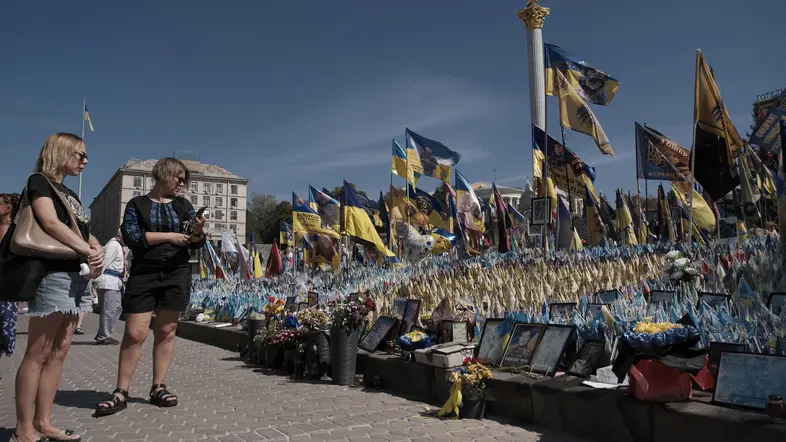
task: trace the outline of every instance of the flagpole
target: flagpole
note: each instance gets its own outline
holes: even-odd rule
[[[567,154],[566,135],[563,127],[561,127],[561,135],[563,147],[563,161],[565,165],[566,181],[566,186],[568,195],[570,218],[571,216],[571,226],[572,224],[572,197],[570,188],[570,184],[568,164],[565,158]]]
[[[691,173],[689,185],[690,192],[689,205],[689,219],[688,246],[690,251],[692,249],[693,233],[693,193],[694,195],[693,186],[695,181],[694,177],[695,167],[695,153],[696,149],[695,142],[695,138],[697,123],[695,120],[693,130],[692,138],[691,161],[690,159],[691,167]]]
[[[85,133],[85,119],[86,103],[86,99],[83,99],[83,105],[81,123],[82,124],[81,129],[81,137],[84,141]],[[78,193],[78,197],[81,202],[82,190],[82,171],[80,171],[79,176]]]

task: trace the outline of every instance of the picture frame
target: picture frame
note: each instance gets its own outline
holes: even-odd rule
[[[548,324],[537,346],[530,362],[531,372],[537,373],[553,377],[565,352],[566,346],[575,335],[576,331],[575,325],[552,324]]]
[[[318,305],[319,303],[319,294],[316,292],[309,292],[308,294],[308,298],[307,303],[309,307],[313,307]]]
[[[665,303],[669,306],[673,305],[674,297],[677,291],[659,290],[651,290],[648,300],[648,303],[652,304],[656,304]]]
[[[374,353],[394,329],[398,322],[397,318],[386,316],[382,316],[377,319],[371,328],[363,337],[358,344],[358,348],[362,349],[371,353]]]
[[[307,302],[299,302],[297,306],[297,310],[295,311],[299,312],[305,310],[309,308],[309,303]]]
[[[549,317],[550,319],[555,316],[558,315],[568,318],[578,307],[577,303],[573,302],[566,303],[549,303]]]
[[[606,350],[606,342],[597,340],[589,340],[584,342],[577,353],[569,364],[565,374],[581,377],[590,377],[595,371],[603,357]]]
[[[786,356],[733,352],[721,352],[717,379],[712,398],[712,404],[746,409],[761,410],[766,409],[769,395],[779,395],[786,398],[786,379],[783,375],[786,370]]]
[[[541,197],[539,198],[532,198],[531,203],[531,225],[536,226],[547,225],[549,216],[551,212],[551,200],[546,197]]]
[[[738,217],[727,217],[725,218],[718,218],[718,224],[719,238],[718,243],[721,244],[737,243],[738,233],[737,225]]]
[[[449,343],[451,342],[460,343],[464,343],[468,342],[468,332],[467,323],[463,321],[444,320],[439,323],[437,337],[437,344]]]
[[[621,297],[621,292],[617,289],[612,290],[608,290],[595,293],[594,297],[597,303],[601,304],[605,304],[609,305]]]
[[[284,307],[284,311],[289,311],[293,309],[294,306],[295,308],[296,300],[297,296],[288,296],[290,297],[286,297],[286,299]]]
[[[744,353],[746,348],[745,344],[735,343],[714,342],[713,340],[710,344],[708,359],[708,370],[713,376],[717,380],[720,359],[723,352],[729,352]]]
[[[503,322],[504,318],[487,318],[484,323],[481,333],[479,343],[475,351],[475,358],[485,364],[494,365],[500,365],[504,351],[502,338],[499,334],[499,327]]]
[[[401,319],[403,318],[406,308],[407,302],[407,298],[395,298],[393,301],[393,305],[392,309],[391,316]]]
[[[546,328],[545,324],[520,323],[516,323],[504,351],[501,363],[501,367],[518,367],[529,366],[533,356]]]
[[[706,302],[710,307],[714,308],[718,307],[721,303],[726,303],[730,300],[731,296],[726,294],[706,292],[699,292],[699,298],[696,307],[698,310],[703,302]]]
[[[786,306],[786,293],[780,292],[773,292],[768,296],[767,306],[773,314],[780,316],[781,312]]]
[[[603,306],[606,306],[609,311],[611,310],[611,304],[603,303],[588,303],[586,312],[589,313],[591,312],[593,317],[599,312],[601,312]]]
[[[422,300],[418,299],[408,299],[407,298],[403,315],[401,319],[401,326],[399,330],[399,336],[409,333],[412,327],[416,325],[422,303]]]

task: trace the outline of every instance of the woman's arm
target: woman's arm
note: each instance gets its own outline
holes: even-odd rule
[[[2,240],[9,229],[10,224],[0,224],[0,240]]]
[[[58,219],[53,200],[48,197],[38,197],[33,200],[32,207],[34,213],[45,232],[55,239],[79,253],[86,256],[90,255],[92,251],[90,244],[72,230],[65,224]]]

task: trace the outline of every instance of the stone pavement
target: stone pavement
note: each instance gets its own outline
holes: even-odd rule
[[[180,396],[180,407],[159,409],[146,403],[152,372],[151,355],[152,335],[148,338],[131,393],[130,407],[118,415],[97,419],[91,417],[94,406],[114,388],[118,347],[93,345],[92,338],[97,326],[97,316],[89,314],[84,321],[85,335],[76,337],[65,366],[54,410],[54,423],[65,428],[72,428],[82,435],[84,441],[200,441],[219,442],[284,441],[460,441],[579,442],[576,438],[543,430],[509,425],[492,420],[444,420],[421,416],[427,405],[380,392],[320,383],[295,382],[282,375],[247,366],[234,353],[177,338],[175,360],[168,382],[171,390]],[[19,334],[17,352],[10,362],[4,357],[0,367],[0,441],[8,440],[15,422],[14,398],[14,373],[26,345],[26,334]],[[20,320],[20,332],[26,331],[26,320]]]

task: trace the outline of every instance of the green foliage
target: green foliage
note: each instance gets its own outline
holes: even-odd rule
[[[281,218],[288,223],[292,223],[292,204],[288,201],[277,201],[274,196],[255,193],[249,198],[247,212],[247,220],[248,230],[254,232],[256,242],[268,244],[279,238],[279,227]]]

